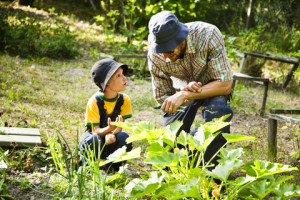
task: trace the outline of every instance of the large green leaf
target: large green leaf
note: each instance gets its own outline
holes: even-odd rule
[[[176,135],[183,123],[179,121],[176,121],[170,124],[170,125],[166,127],[162,140],[173,148],[174,148],[175,138],[176,140]]]
[[[100,166],[102,166],[108,163],[112,162],[114,163],[137,158],[140,158],[141,151],[141,147],[139,147],[130,151],[131,152],[126,152],[126,146],[122,146],[124,147],[118,149],[113,153],[108,156],[105,162],[100,162]]]
[[[224,182],[226,182],[231,172],[243,165],[243,162],[240,160],[234,160],[232,161],[228,161],[224,163],[217,165],[215,169],[210,172],[211,171],[207,171],[207,175],[208,174],[223,181]]]
[[[251,176],[258,178],[271,175],[289,171],[298,170],[298,168],[287,165],[279,164],[266,161],[254,160],[256,161],[252,161],[246,164],[242,170],[248,175]]]
[[[167,199],[173,200],[180,199],[190,198],[201,199],[200,192],[200,191],[198,188],[200,178],[192,178],[185,184],[179,184],[179,183],[175,181],[171,181],[168,183],[163,184],[156,192],[152,199],[155,199],[159,197],[164,197]]]
[[[211,134],[218,132],[221,129],[230,124],[230,122],[224,122],[230,115],[231,114],[223,116],[220,118],[216,118],[209,122],[204,122],[202,125],[203,131],[207,137],[210,133]]]
[[[281,197],[283,198],[281,199],[285,199],[293,197],[300,197],[300,185],[297,185],[289,183],[284,183],[286,184],[281,184],[276,187],[273,192],[277,195]]]
[[[154,155],[158,155],[162,153],[163,151],[164,153],[163,148],[158,142],[154,142],[156,143],[153,143],[148,147],[146,153],[147,151],[148,156],[147,157]]]
[[[177,152],[179,153],[164,152],[160,154],[154,154],[149,155],[149,156],[145,161],[146,163],[153,164],[158,164],[162,166],[177,166],[178,164],[178,160],[180,157],[184,157],[185,156],[181,154],[183,153]]]
[[[181,131],[178,137],[177,138],[177,143],[183,145],[184,146],[188,145],[188,140],[187,135],[188,135],[185,131]]]
[[[150,122],[145,121],[135,124],[130,123],[126,122],[112,122],[112,125],[114,125],[122,128],[123,129],[130,131],[130,132],[138,134],[144,131],[145,130],[154,130],[155,128],[153,124]]]
[[[132,198],[139,198],[144,196],[148,194],[155,193],[155,191],[159,188],[160,184],[163,180],[164,179],[164,175],[159,176],[158,172],[151,172],[151,174],[148,180],[143,181],[139,179],[135,179],[133,180],[125,186],[125,190],[129,193]]]
[[[228,161],[232,161],[240,158],[243,153],[243,149],[242,148],[234,149],[223,148],[222,150],[221,148],[220,155],[221,159],[218,160],[218,161],[220,164],[225,163]]]
[[[277,186],[290,179],[294,177],[293,176],[289,176],[289,177],[282,176],[277,179],[273,178],[273,177],[269,179],[260,179],[254,182],[248,186],[251,192],[258,196],[259,199],[263,199],[265,197],[274,190]]]
[[[137,141],[142,140],[150,140],[156,141],[164,134],[165,130],[165,128],[161,128],[163,129],[158,129],[150,130],[144,129],[143,131],[139,132],[137,132],[130,134],[126,141],[128,143]]]
[[[230,134],[224,133],[222,134],[225,139],[226,139],[228,143],[238,142],[241,141],[250,140],[254,140],[257,138],[248,136],[237,134]]]

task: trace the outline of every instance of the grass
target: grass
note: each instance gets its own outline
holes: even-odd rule
[[[0,126],[39,128],[45,145],[48,141],[47,134],[52,138],[58,130],[68,141],[71,149],[75,148],[74,138],[78,132],[82,133],[84,129],[85,107],[89,98],[97,89],[89,77],[90,69],[94,62],[100,59],[100,49],[97,43],[103,43],[105,38],[98,26],[86,25],[81,22],[77,22],[75,17],[71,17],[68,22],[75,32],[81,32],[79,39],[84,56],[69,60],[58,60],[46,58],[22,58],[4,53],[0,56]],[[248,161],[255,159],[267,160],[267,117],[269,108],[300,108],[299,95],[291,90],[286,90],[270,87],[266,108],[266,115],[263,119],[259,115],[263,93],[263,88],[252,84],[238,82],[234,91],[234,97],[231,104],[235,114],[232,121],[232,132],[257,137],[255,142],[245,142],[233,147],[243,147],[246,151],[244,159]],[[134,116],[126,121],[133,123],[144,121],[149,121],[157,127],[162,126],[162,119],[160,111],[152,108],[157,106],[152,94],[152,88],[150,79],[139,80],[137,67],[144,68],[144,61],[124,60],[120,61],[127,63],[130,67],[134,67],[135,76],[128,77],[128,88],[125,92],[131,97]],[[279,123],[278,144],[279,148],[278,159],[281,163],[290,164],[299,167],[299,159],[289,155],[290,150],[295,148],[291,139],[294,128],[282,129],[286,124]],[[68,186],[68,182],[64,182],[55,174],[45,173],[49,179],[41,180],[44,186],[39,187],[50,187],[52,192],[63,193]],[[45,160],[47,164],[42,164],[41,168],[47,167],[52,168],[53,164],[45,159],[51,155],[43,150],[34,153],[33,150],[16,149],[16,151],[26,152],[29,156],[35,154],[39,155],[33,159]],[[25,164],[26,160],[15,160],[15,166]],[[299,84],[297,77],[290,83],[295,85]],[[29,180],[20,178],[21,183],[26,185]],[[202,118],[199,111],[196,121],[200,122]],[[296,181],[300,184],[300,176],[296,174]],[[136,146],[146,147],[143,143],[137,143]],[[124,38],[116,36],[117,40],[123,40]],[[65,15],[55,16],[65,19]],[[145,72],[142,77],[148,76]],[[47,157],[41,157],[42,153]],[[45,171],[39,169],[42,173]]]

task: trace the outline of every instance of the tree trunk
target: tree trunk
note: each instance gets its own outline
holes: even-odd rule
[[[247,29],[248,30],[249,29],[249,25],[251,13],[252,7],[252,0],[249,0],[249,5],[247,13],[246,30]]]

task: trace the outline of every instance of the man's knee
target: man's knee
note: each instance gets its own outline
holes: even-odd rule
[[[211,121],[215,118],[219,118],[226,115],[230,114],[230,116],[224,121],[228,122],[232,119],[233,113],[232,109],[228,105],[224,104],[220,104],[216,103],[216,104],[213,103],[205,107],[205,109],[203,111],[203,117],[205,122],[207,122]]]

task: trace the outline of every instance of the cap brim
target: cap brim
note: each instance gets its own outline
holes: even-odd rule
[[[173,50],[180,44],[185,40],[188,35],[189,31],[188,27],[185,24],[181,23],[180,24],[180,29],[175,37],[171,38],[171,39],[164,43],[158,44],[154,42],[154,37],[151,33],[149,36],[150,45],[149,43],[149,45],[151,50],[156,53],[165,53]]]
[[[103,81],[102,86],[103,90],[105,90],[107,83],[115,72],[116,72],[121,66],[123,70],[123,73],[125,76],[128,70],[128,66],[125,64],[120,63],[116,62],[115,61],[113,68],[112,66],[108,73],[106,77],[104,83]]]

